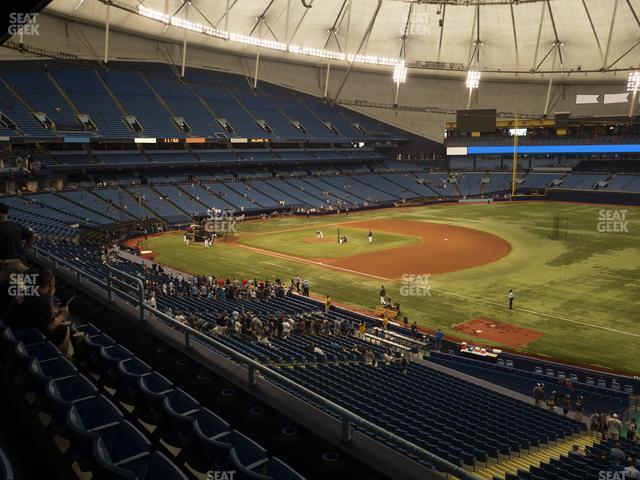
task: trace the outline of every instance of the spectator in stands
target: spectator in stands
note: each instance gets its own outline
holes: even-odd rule
[[[394,359],[394,357],[390,349],[387,349],[383,354],[383,360],[385,364],[385,365],[389,365]]]
[[[358,328],[359,337],[363,339],[365,338],[366,330],[366,326],[364,322],[364,320],[362,320],[359,325]]]
[[[324,318],[321,323],[321,327],[320,329],[321,335],[325,336],[329,335],[329,320],[326,318]]]
[[[544,387],[541,383],[537,383],[533,390],[533,396],[535,403],[535,405],[539,407],[543,404],[544,400]]]
[[[440,330],[439,328],[435,334],[435,347],[436,351],[440,351],[442,348],[443,344],[444,334],[441,329]]]
[[[326,356],[325,352],[319,347],[313,343],[309,343],[311,344],[308,344],[307,349],[311,352],[316,353],[314,354],[320,355],[320,356],[323,361],[326,357]]]
[[[509,309],[512,309],[514,296],[514,293],[512,289],[509,289],[508,295],[508,299]]]
[[[555,412],[557,394],[554,390],[547,400],[546,404],[549,411],[554,412]]]
[[[630,457],[625,460],[624,479],[627,480],[640,480],[640,471],[637,467],[637,463],[634,457]]]
[[[575,419],[576,421],[581,422],[583,418],[584,414],[584,398],[581,396],[579,396],[576,401],[575,408],[576,408]]]
[[[354,323],[352,319],[348,319],[346,325],[346,331],[347,335],[353,336],[355,331],[355,327]]]
[[[28,269],[26,262],[25,252],[31,245],[34,239],[34,234],[30,230],[15,222],[8,220],[9,207],[5,203],[0,203],[0,303],[0,313],[4,313],[11,300],[8,289],[12,274],[24,274]]]
[[[603,438],[607,437],[607,433],[608,429],[607,420],[609,416],[606,412],[602,411],[601,410],[599,417],[598,431],[600,434],[602,438]]]
[[[596,433],[600,431],[600,414],[599,412],[595,412],[591,415],[590,419],[590,423],[589,428],[591,435],[595,435]]]
[[[622,429],[622,424],[618,417],[617,413],[612,413],[614,414],[606,418],[607,434],[607,438],[614,440],[618,440],[620,438],[620,434]]]
[[[328,313],[330,310],[332,302],[331,298],[327,294],[324,305],[324,309],[325,313]]]
[[[573,387],[573,384],[570,378],[568,377],[566,377],[560,381],[560,384],[564,386],[564,387],[571,388]]]
[[[54,307],[55,283],[55,278],[52,270],[42,270],[37,273],[37,295],[24,296],[24,301],[10,314],[11,320],[8,322],[10,326],[14,320],[27,319],[31,326],[40,329],[60,350],[64,355],[72,355],[70,340],[70,331],[67,320],[69,313],[68,305],[58,308]]]
[[[633,418],[627,422],[626,425],[627,430],[626,437],[628,440],[635,441],[636,438],[637,426],[636,420],[637,419]]]
[[[343,319],[339,318],[339,317],[334,320],[333,325],[333,333],[334,335],[338,335],[342,334]]]
[[[569,453],[569,455],[579,456],[581,457],[585,457],[586,455],[585,451],[578,445],[573,445],[572,449]]]
[[[262,334],[263,326],[262,322],[258,316],[254,315],[251,321],[251,328],[255,335],[260,335]]]
[[[405,354],[402,354],[399,364],[400,369],[400,373],[403,375],[407,375],[408,364],[409,364],[408,360]]]
[[[147,303],[152,307],[152,308],[157,309],[157,299],[156,301],[155,293],[151,293],[151,295],[150,295]]]
[[[291,333],[291,324],[287,321],[283,321],[282,324],[282,333],[281,335],[283,339],[285,339],[289,337]]]
[[[621,446],[620,442],[616,442],[609,452],[609,457],[610,461],[617,463],[622,463],[626,458],[626,456],[624,452],[621,448]]]
[[[375,361],[375,357],[373,353],[370,349],[367,349],[364,354],[364,359],[365,365],[374,365]]]
[[[563,416],[567,416],[571,408],[571,397],[568,393],[563,397],[562,401],[563,409]]]

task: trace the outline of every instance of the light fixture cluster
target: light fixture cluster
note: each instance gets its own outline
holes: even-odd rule
[[[481,76],[481,72],[479,71],[469,70],[467,73],[466,84],[467,88],[471,89],[475,89],[478,88]]]
[[[403,60],[402,63],[399,63],[395,65],[393,74],[393,78],[394,82],[398,84],[404,83],[406,82],[407,72],[408,70]]]
[[[384,57],[348,54],[342,52],[298,46],[260,38],[233,33],[210,26],[185,20],[175,16],[168,15],[140,4],[137,12],[142,16],[170,25],[240,44],[320,58],[374,65],[394,66],[400,63],[404,64],[403,60]]]
[[[629,72],[627,87],[627,92],[636,92],[640,91],[640,71],[635,71],[630,73]]]

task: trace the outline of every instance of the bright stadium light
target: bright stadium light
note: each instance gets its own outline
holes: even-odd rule
[[[466,85],[469,91],[468,96],[467,109],[469,109],[471,105],[471,102],[473,90],[478,88],[481,75],[480,71],[470,70],[467,72]]]
[[[293,45],[230,32],[207,25],[188,21],[176,16],[172,16],[142,5],[138,5],[137,9],[138,15],[169,25],[202,34],[247,46],[252,46],[325,59],[336,60],[372,65],[395,66],[401,63],[404,64],[404,60],[391,58],[374,56],[349,54],[328,50]]]
[[[482,72],[478,71],[471,70],[467,72],[466,86],[470,89],[474,89],[478,88],[480,79],[481,77],[481,73]]]
[[[629,72],[627,87],[627,92],[636,92],[640,91],[640,71]]]
[[[404,63],[404,62],[395,65],[393,73],[393,78],[394,82],[398,84],[407,82],[406,81],[407,73],[408,70]]]
[[[393,76],[393,80],[395,84],[394,99],[394,106],[398,106],[398,99],[400,84],[406,83],[407,71],[408,70],[405,65],[404,60],[401,60],[401,63],[396,64],[394,67]]]

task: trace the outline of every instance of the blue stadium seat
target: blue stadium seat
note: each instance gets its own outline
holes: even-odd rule
[[[42,343],[46,339],[43,333],[35,329],[28,329],[15,332],[12,328],[6,327],[2,330],[0,344],[0,353],[2,357],[7,363],[14,358],[15,348],[22,340],[26,346],[33,343]]]
[[[139,381],[143,376],[150,375],[153,370],[151,367],[136,357],[121,360],[118,364],[119,379],[126,392],[131,398],[135,398],[139,389]]]
[[[100,333],[96,335],[86,335],[84,338],[84,344],[89,361],[93,367],[98,367],[100,364],[100,352],[103,346],[113,346],[116,342],[106,334]]]
[[[248,479],[253,479],[270,478],[262,475],[260,470],[268,463],[267,453],[265,449],[252,440],[236,430],[232,430],[230,436],[231,448],[229,451],[229,455],[238,472],[238,478],[243,480]]]
[[[142,458],[128,462],[122,468],[132,471],[136,476],[131,478],[142,480],[187,480],[188,478],[180,469],[163,454],[158,451],[153,451],[147,456],[143,456]]]
[[[83,375],[79,374],[78,375],[58,380],[53,379],[48,382],[46,392],[48,398],[57,408],[66,411],[73,403],[88,399],[99,394],[95,385]]]
[[[290,467],[286,464],[276,457],[272,457],[269,461],[267,471],[269,476],[276,480],[304,480],[304,477]]]
[[[67,411],[66,418],[67,425],[70,431],[75,437],[80,445],[87,440],[93,441],[99,436],[101,431],[119,424],[124,418],[123,414],[108,398],[103,395],[98,395],[88,399],[74,403]]]
[[[29,367],[29,373],[33,378],[37,391],[43,392],[50,380],[63,380],[77,375],[78,371],[74,364],[68,359],[62,356],[40,361],[34,358]]]
[[[165,396],[163,400],[163,405],[164,409],[167,414],[170,423],[178,434],[193,433],[193,423],[200,409],[200,405],[196,400],[181,389],[177,388]]]
[[[52,343],[48,341],[43,341],[45,342],[24,345],[26,344],[20,342],[16,345],[14,350],[18,360],[24,370],[27,369],[33,360],[45,360],[55,358],[62,355],[59,349]]]
[[[105,374],[105,379],[107,379],[113,383],[117,378],[118,373],[117,369],[120,361],[131,358],[134,356],[132,352],[121,346],[116,344],[117,345],[103,346],[100,350],[101,371]]]
[[[147,375],[143,376],[139,378],[139,388],[146,405],[155,413],[160,413],[164,399],[168,394],[174,390],[173,384],[167,379],[158,373],[154,371]]]
[[[149,456],[151,448],[149,440],[129,422],[125,420],[114,426],[101,431],[93,444],[93,455],[102,471],[100,477],[107,479],[116,479],[125,478],[134,479],[139,478],[129,466],[133,467],[135,463]]]
[[[226,457],[231,446],[230,439],[230,425],[218,416],[206,408],[201,408],[195,418],[193,426],[195,437],[196,445],[203,458],[209,459],[215,463],[215,460],[220,460]]]

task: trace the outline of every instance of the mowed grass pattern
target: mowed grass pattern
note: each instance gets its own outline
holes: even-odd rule
[[[529,202],[486,206],[480,205],[448,205],[373,211],[354,214],[316,218],[296,217],[247,222],[239,227],[239,240],[244,235],[307,227],[313,232],[319,225],[324,232],[342,222],[378,218],[446,223],[490,232],[507,240],[512,246],[511,252],[499,261],[479,267],[430,277],[431,296],[400,296],[401,281],[384,284],[389,296],[399,301],[403,311],[420,325],[431,329],[442,328],[446,333],[473,340],[452,330],[455,325],[481,316],[542,331],[544,336],[523,348],[524,351],[572,362],[640,373],[639,351],[640,331],[640,210],[630,208],[627,213],[629,233],[598,233],[599,210],[618,208],[576,204]],[[375,308],[381,281],[363,276],[257,253],[238,246],[219,244],[208,250],[199,245],[185,246],[180,235],[169,234],[149,239],[144,245],[158,254],[156,259],[160,262],[191,273],[212,274],[233,277],[280,278],[287,282],[297,274],[310,280],[312,292],[330,295],[337,300],[366,308]],[[569,220],[568,240],[558,241],[549,239],[554,214]],[[515,310],[506,309],[508,288],[515,291]],[[293,241],[285,253],[299,256],[299,244]]]
[[[377,231],[373,232],[373,243],[368,243],[368,230],[353,228],[346,226],[328,226],[320,229],[324,236],[324,240],[317,240],[316,228],[294,228],[266,234],[246,234],[239,240],[242,244],[308,259],[335,259],[419,243],[421,239],[417,237],[387,233]],[[347,237],[347,243],[338,244],[338,231]]]

